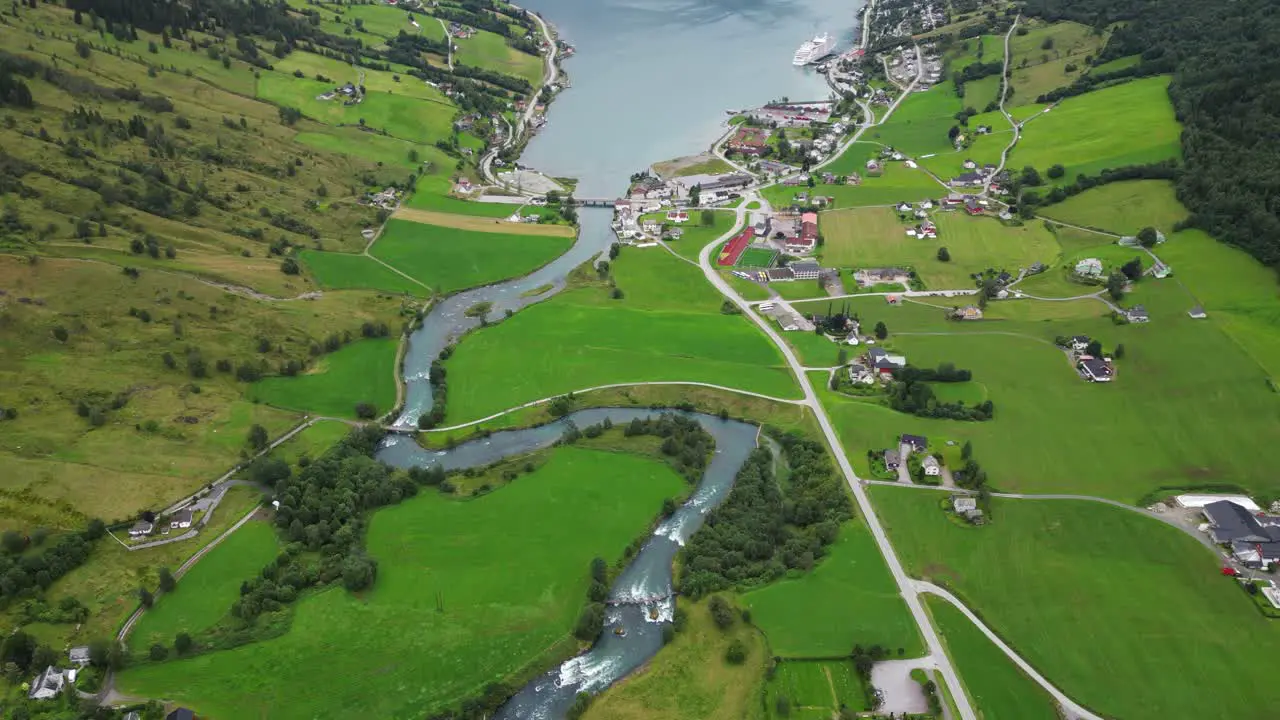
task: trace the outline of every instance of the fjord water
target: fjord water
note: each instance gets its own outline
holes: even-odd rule
[[[549,123],[530,143],[520,161],[553,176],[579,178],[578,197],[614,197],[625,191],[630,175],[657,161],[705,151],[725,129],[726,110],[755,106],[773,99],[812,100],[828,98],[829,91],[821,74],[791,65],[795,48],[818,32],[830,32],[838,38],[837,52],[852,47],[856,16],[864,0],[532,0],[524,4],[557,27],[563,39],[575,45],[578,53],[563,63],[572,86],[554,101],[548,114]],[[403,366],[407,394],[397,425],[412,426],[433,407],[428,369],[441,350],[481,323],[463,313],[478,302],[491,302],[490,322],[559,291],[571,269],[598,256],[612,244],[611,211],[582,209],[578,241],[566,254],[528,276],[454,295],[436,305],[410,338]],[[552,290],[526,298],[521,294],[550,283]]]
[[[731,489],[735,475],[756,444],[756,426],[701,414],[688,414],[715,438],[715,453],[697,487],[683,505],[661,523],[609,589],[605,629],[589,651],[571,659],[528,683],[495,716],[495,720],[554,720],[562,717],[579,692],[600,692],[648,660],[662,646],[662,625],[673,618],[672,562],[679,549],[701,525],[707,513],[723,501]],[[399,468],[440,466],[448,470],[479,466],[553,445],[572,424],[583,427],[603,422],[606,418],[620,426],[636,418],[656,417],[658,411],[633,409],[603,408],[578,411],[551,424],[520,430],[497,432],[444,451],[427,451],[406,437],[389,435],[377,458]]]

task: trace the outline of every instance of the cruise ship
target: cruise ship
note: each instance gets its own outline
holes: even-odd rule
[[[829,34],[823,33],[804,43],[797,50],[792,62],[796,66],[802,66],[817,62],[831,54],[835,44],[834,40]]]

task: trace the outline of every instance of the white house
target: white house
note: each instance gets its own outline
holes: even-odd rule
[[[70,662],[75,665],[81,667],[89,664],[90,660],[89,646],[77,646],[70,649],[68,654]]]
[[[1071,345],[1073,350],[1077,352],[1083,352],[1088,346],[1090,342],[1090,338],[1088,336],[1078,335],[1071,338]]]
[[[150,534],[154,528],[154,524],[144,519],[140,519],[135,525],[130,528],[129,533],[130,537],[141,537]]]
[[[941,473],[941,466],[937,459],[933,456],[926,456],[922,462],[922,466],[925,476],[939,476]]]
[[[958,513],[964,514],[977,510],[977,498],[966,496],[958,496],[953,499],[953,509]]]
[[[66,678],[62,670],[49,665],[41,674],[36,676],[31,683],[28,695],[30,699],[43,700],[54,698],[62,692],[66,684]]]
[[[1103,268],[1101,260],[1094,258],[1087,258],[1078,262],[1075,267],[1075,273],[1080,276],[1092,278],[1100,277],[1103,273]]]

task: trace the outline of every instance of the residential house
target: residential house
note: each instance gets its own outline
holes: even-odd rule
[[[896,471],[899,467],[901,463],[900,457],[898,451],[887,449],[883,451],[883,459],[886,469],[890,471]]]
[[[966,159],[962,164],[963,169],[968,170],[975,170],[978,166],[976,162],[970,159]]]
[[[1113,378],[1114,370],[1110,362],[1104,359],[1095,358],[1089,355],[1083,355],[1078,360],[1077,365],[1082,377],[1091,382],[1110,382]]]
[[[123,716],[123,720],[141,720],[141,714],[137,711],[130,711]]]
[[[191,528],[193,517],[192,509],[185,508],[176,512],[169,516],[169,524],[170,528]]]
[[[965,203],[965,210],[968,215],[979,215],[983,214],[984,210],[974,198],[969,198]]]
[[[668,239],[679,240],[682,236],[682,229],[678,228],[673,228],[667,231],[666,236]]]
[[[1077,263],[1075,267],[1075,273],[1083,277],[1090,278],[1098,278],[1102,276],[1103,272],[1103,268],[1101,260],[1094,258],[1085,258]]]
[[[950,186],[957,187],[982,184],[984,177],[975,172],[967,172],[953,178],[950,182]]]
[[[1088,346],[1091,340],[1088,336],[1078,335],[1071,338],[1071,344],[1072,350],[1078,353],[1080,352],[1084,352]]]
[[[875,160],[867,160],[865,167],[868,173],[877,175],[882,172],[881,164]]]
[[[680,224],[688,221],[688,213],[684,211],[669,211],[666,216],[666,220],[673,223]]]
[[[900,213],[909,213],[912,209],[912,205],[906,202],[902,202],[896,206],[896,210]]]
[[[910,445],[914,452],[924,452],[928,445],[926,437],[907,434],[900,435],[900,442],[905,445]]]
[[[1125,315],[1129,322],[1134,323],[1144,323],[1149,322],[1149,315],[1144,305],[1140,304],[1126,310]]]
[[[154,528],[154,523],[141,518],[129,530],[129,536],[135,538],[150,535]]]
[[[817,279],[820,275],[822,270],[817,262],[808,261],[793,263],[789,266],[796,280],[804,280]]]
[[[879,347],[869,349],[866,356],[867,364],[878,374],[882,376],[891,376],[894,371],[905,368],[907,364],[905,356],[891,354]]]
[[[983,315],[982,309],[976,306],[966,306],[956,309],[952,314],[952,318],[959,320],[975,320],[982,319]]]
[[[1208,532],[1215,543],[1231,546],[1233,556],[1247,566],[1266,569],[1272,564],[1280,562],[1280,517],[1261,515],[1256,516],[1245,508],[1231,501],[1223,500],[1204,505],[1202,512],[1209,525]]]
[[[660,224],[651,220],[647,220],[642,223],[642,230],[646,233],[652,235],[658,234],[661,230]]]
[[[933,208],[933,202],[927,199],[919,202],[919,207],[924,210],[928,210]]]
[[[167,714],[165,720],[195,720],[195,715],[193,711],[184,707],[180,707]]]
[[[78,646],[70,649],[68,653],[70,663],[80,667],[87,665],[90,661],[90,654],[88,646]]]
[[[925,475],[930,477],[939,476],[941,473],[941,466],[937,459],[933,456],[926,456],[922,462],[922,468]]]
[[[1194,319],[1203,319],[1207,317],[1207,315],[1202,306],[1198,305],[1191,308],[1188,312],[1189,316]]]
[[[57,697],[67,685],[67,679],[65,673],[56,667],[48,666],[45,670],[34,678],[30,684],[28,695],[29,699],[45,700]]]
[[[856,384],[870,385],[875,383],[875,375],[864,365],[857,363],[849,365],[848,374],[850,382]]]
[[[952,498],[952,504],[954,511],[960,514],[968,513],[978,509],[977,498],[970,496],[957,496]]]

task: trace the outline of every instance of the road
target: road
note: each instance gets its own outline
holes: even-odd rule
[[[447,50],[447,65],[450,72],[454,71],[453,54],[453,39],[448,26],[443,19],[436,18],[445,34]]]
[[[932,594],[945,600],[958,609],[996,645],[1029,677],[1042,687],[1059,705],[1066,713],[1070,720],[1102,720],[1104,719],[1075,702],[1047,680],[1011,648],[962,602],[945,589],[928,582],[916,580],[912,581],[915,592]],[[961,695],[952,691],[958,700]]]
[[[543,56],[545,67],[543,82],[532,92],[524,113],[520,117],[517,123],[499,145],[492,148],[481,158],[479,169],[485,182],[497,185],[501,185],[492,171],[493,162],[501,151],[512,146],[525,131],[535,112],[543,88],[550,86],[558,80],[559,69],[556,63],[557,48],[555,40],[544,20],[537,14],[531,11],[525,10],[538,25],[548,45],[547,51]],[[524,10],[518,6],[510,5],[515,9]]]
[[[976,720],[976,715],[964,690],[964,686],[946,654],[940,638],[919,599],[917,591],[896,554],[860,480],[854,471],[838,436],[816,394],[803,366],[790,347],[769,323],[751,310],[749,305],[711,265],[711,254],[720,243],[728,240],[745,222],[745,210],[737,208],[737,222],[733,230],[703,247],[699,255],[699,264],[707,280],[765,332],[783,354],[804,393],[804,403],[813,412],[838,465],[857,501],[859,508],[896,583],[925,640],[930,656],[949,687],[953,689],[961,720]]]
[[[999,100],[999,110],[1009,123],[1013,133],[1013,140],[1002,150],[1001,159],[996,171],[987,177],[983,185],[982,195],[988,194],[994,177],[998,176],[1006,167],[1008,155],[1016,145],[1020,138],[1021,127],[1006,109],[1005,104],[1009,89],[1010,40],[1020,19],[1020,14],[1015,16],[1014,20],[1004,37],[1003,45],[1004,49],[1003,66],[1001,78],[1001,88]]]

